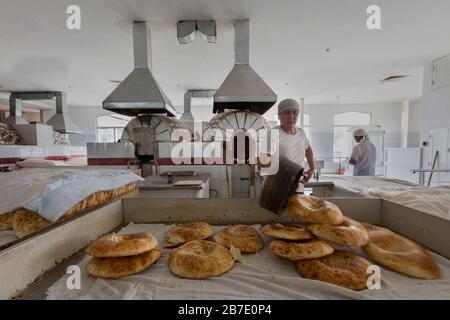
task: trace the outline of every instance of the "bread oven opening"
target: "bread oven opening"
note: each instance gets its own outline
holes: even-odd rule
[[[235,164],[254,164],[256,159],[256,152],[255,154],[257,139],[256,141],[256,137],[252,137],[247,130],[241,129],[237,129],[233,134],[231,142],[232,142],[233,162]]]

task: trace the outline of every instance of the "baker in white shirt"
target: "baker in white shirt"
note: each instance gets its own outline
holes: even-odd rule
[[[376,153],[376,149],[373,143],[369,139],[368,134],[363,129],[359,129],[354,131],[353,135],[355,140],[357,143],[353,149],[351,157],[349,163],[354,166],[353,175],[356,176],[371,176],[375,175]]]
[[[273,128],[270,130],[278,129],[279,135],[278,153],[279,157],[285,157],[292,161],[297,163],[305,168],[305,158],[308,164],[308,170],[304,173],[302,181],[306,183],[314,173],[314,160],[313,151],[310,145],[310,143],[303,129],[296,127],[300,109],[299,103],[293,99],[285,99],[278,104],[278,116],[280,121],[280,125]]]

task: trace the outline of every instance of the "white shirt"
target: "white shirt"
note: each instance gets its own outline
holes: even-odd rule
[[[303,129],[299,128],[296,128],[296,134],[292,135],[285,132],[280,126],[276,126],[269,131],[268,138],[273,129],[277,129],[279,133],[279,141],[278,148],[273,146],[269,149],[272,151],[278,151],[273,153],[273,156],[285,157],[294,162],[297,163],[303,167],[305,166],[305,156],[306,150],[310,147],[310,143]]]
[[[303,167],[305,167],[305,155],[306,151],[310,146],[309,140],[307,138],[306,134],[302,128],[296,128],[296,134],[292,135],[285,132],[279,125],[273,128],[279,130],[279,153],[281,157],[285,157],[294,162],[297,163]]]
[[[351,159],[358,161],[354,167],[353,174],[355,176],[371,176],[375,175],[376,151],[376,149],[373,143],[369,141],[362,141],[354,147],[352,152]]]
[[[285,157],[294,162],[297,163],[304,168],[305,164],[306,150],[310,147],[310,143],[303,129],[296,127],[296,134],[292,135],[285,132],[280,126],[276,126],[270,130],[268,135],[270,138],[270,134],[274,129],[278,129],[279,137],[279,141],[278,148],[275,147],[275,151],[273,155],[272,159],[278,159],[281,157]],[[302,184],[299,184],[296,191],[300,193],[304,193],[304,188]],[[274,151],[273,146],[270,151]],[[271,173],[273,174],[277,172]]]

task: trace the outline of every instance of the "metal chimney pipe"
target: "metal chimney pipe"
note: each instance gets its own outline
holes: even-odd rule
[[[234,25],[235,29],[235,41],[234,45],[235,53],[235,64],[249,64],[249,20],[236,20]]]
[[[206,89],[204,90],[187,90],[184,96],[184,110],[183,114],[180,119],[180,121],[185,122],[194,122],[195,120],[192,115],[191,112],[191,99],[194,98],[209,98],[213,97],[216,91],[217,90],[211,89]]]
[[[151,35],[150,31],[147,27],[146,22],[138,21],[133,22],[133,38],[134,58],[134,62],[135,68],[147,68],[151,70]]]
[[[48,125],[52,125],[54,130],[61,133],[68,134],[81,134],[82,130],[76,125],[68,115],[68,111],[66,93],[64,92],[53,92],[56,99],[56,112],[54,116],[46,122]]]
[[[195,120],[193,117],[192,113],[191,115],[191,106],[192,90],[188,90],[184,95],[184,110],[182,116],[180,117],[180,121],[185,122],[194,122]]]
[[[44,91],[36,92],[31,91],[29,92],[12,92],[9,99],[10,107],[10,116],[2,122],[9,124],[29,124],[26,120],[22,118],[22,100],[51,100],[54,96],[53,92]]]
[[[29,124],[26,120],[22,118],[22,101],[21,99],[17,99],[15,95],[11,93],[9,101],[10,108],[9,111],[10,113],[9,117],[4,120],[3,119],[3,123],[8,124]]]
[[[67,98],[65,93],[61,92],[57,92],[55,96],[56,98],[56,113],[67,113],[68,111],[67,102]]]

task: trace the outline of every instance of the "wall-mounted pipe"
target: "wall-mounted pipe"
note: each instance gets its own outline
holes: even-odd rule
[[[29,124],[26,120],[22,118],[22,100],[15,97],[14,97],[12,93],[9,100],[9,117],[3,120],[3,123],[10,124]]]
[[[22,113],[22,100],[51,100],[56,97],[56,114],[51,119],[47,121],[47,124],[53,126],[53,130],[63,133],[82,133],[78,126],[74,124],[68,114],[68,110],[66,100],[66,93],[59,91],[30,91],[26,92],[12,92],[10,96],[10,116],[3,123],[16,124],[29,124],[21,117]]]
[[[198,136],[194,131],[194,126],[195,120],[191,112],[191,98],[212,98],[217,90],[211,89],[206,89],[204,90],[186,90],[184,97],[184,111],[180,119],[180,121],[184,123],[191,133],[194,134],[194,139],[201,137],[201,132],[198,133]]]
[[[26,120],[22,118],[22,101],[27,100],[49,100],[53,98],[54,94],[48,91],[35,92],[31,91],[32,92],[12,92],[9,98],[10,112],[10,116],[3,121],[4,123],[11,124],[29,124]]]
[[[66,134],[81,134],[82,130],[74,123],[68,114],[68,110],[66,96],[66,92],[55,92],[56,102],[56,112],[54,116],[46,122],[48,125],[52,125],[54,130]]]
[[[249,64],[249,47],[250,43],[249,32],[249,20],[237,20],[234,25],[235,29],[234,50],[235,48],[235,64]]]
[[[213,97],[216,91],[216,90],[211,89],[207,89],[205,90],[188,90],[185,92],[184,99],[184,110],[183,114],[180,119],[180,121],[185,122],[194,122],[195,120],[191,112],[191,99],[194,98],[209,98]]]

